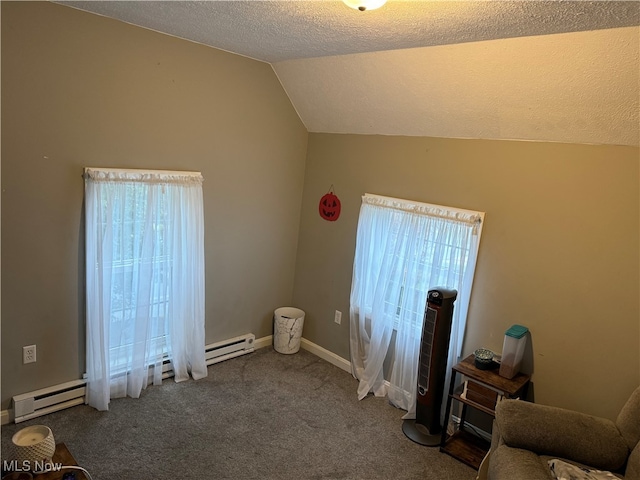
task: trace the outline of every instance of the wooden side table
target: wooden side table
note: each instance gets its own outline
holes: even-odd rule
[[[56,449],[52,459],[53,464],[61,463],[62,465],[69,466],[77,466],[77,462],[64,443],[56,443]],[[34,480],[61,480],[66,472],[74,472],[76,476],[76,480],[87,480],[86,474],[79,470],[63,469],[59,471],[52,471],[40,474],[34,476]]]
[[[477,470],[489,450],[490,445],[487,441],[465,430],[465,419],[468,408],[472,408],[483,412],[495,418],[495,406],[492,408],[484,404],[479,403],[463,396],[461,390],[455,390],[457,374],[465,375],[469,381],[476,383],[495,392],[505,398],[525,398],[527,393],[530,380],[530,376],[519,372],[514,378],[508,379],[500,376],[497,372],[497,368],[483,371],[475,367],[473,353],[453,367],[447,400],[445,425],[443,427],[440,451],[448,454],[472,467]],[[459,430],[452,435],[448,435],[448,427],[452,413],[451,408],[454,401],[462,403],[462,409]]]

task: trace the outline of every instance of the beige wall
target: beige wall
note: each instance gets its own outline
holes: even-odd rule
[[[291,303],[307,134],[270,65],[51,3],[2,2],[2,408],[6,410],[12,395],[79,378],[84,369],[83,191],[82,170],[83,166],[191,170],[203,172],[206,233],[206,341],[211,342],[250,332],[259,337],[271,334],[273,308]],[[37,364],[21,365],[22,345],[37,344]]]
[[[294,303],[307,312],[304,337],[348,359],[348,310],[355,236],[361,195],[368,192],[486,212],[463,352],[467,355],[480,346],[501,352],[505,329],[516,322],[528,326],[532,333],[528,364],[533,371],[535,400],[613,418],[634,387],[640,383],[639,239],[639,148],[546,143],[322,134],[310,134],[308,150],[294,295]],[[342,215],[337,222],[325,222],[317,213],[318,200],[333,185],[342,202]],[[336,308],[345,314],[341,326],[332,322]]]

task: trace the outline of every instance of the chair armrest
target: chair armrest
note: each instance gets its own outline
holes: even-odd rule
[[[488,473],[487,479],[491,480],[549,480],[552,478],[551,471],[538,455],[530,451],[509,447],[506,445],[502,445],[495,450],[491,449],[491,455],[489,460]]]
[[[496,422],[503,441],[508,446],[532,451],[540,455],[556,456],[606,470],[617,470],[623,466],[629,455],[629,450],[625,441],[615,424],[610,420],[596,417],[573,411],[516,400],[505,400],[496,405]]]

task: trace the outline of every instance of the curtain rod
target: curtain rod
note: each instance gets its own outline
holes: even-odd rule
[[[452,219],[472,224],[482,224],[486,212],[482,212],[426,203],[391,197],[373,194],[365,193],[362,198],[363,203],[386,206],[388,208],[394,208],[399,210],[419,212],[436,217]]]
[[[109,168],[95,167],[84,167],[83,171],[86,173],[89,171],[97,171],[111,173],[145,173],[163,175],[182,175],[197,176],[202,174],[198,171],[189,171],[167,170],[136,169]]]

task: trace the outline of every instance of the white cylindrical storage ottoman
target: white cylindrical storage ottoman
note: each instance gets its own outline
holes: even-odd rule
[[[299,351],[304,322],[305,312],[300,309],[292,307],[282,307],[275,310],[274,315],[274,349],[278,352],[284,354],[293,354]]]

